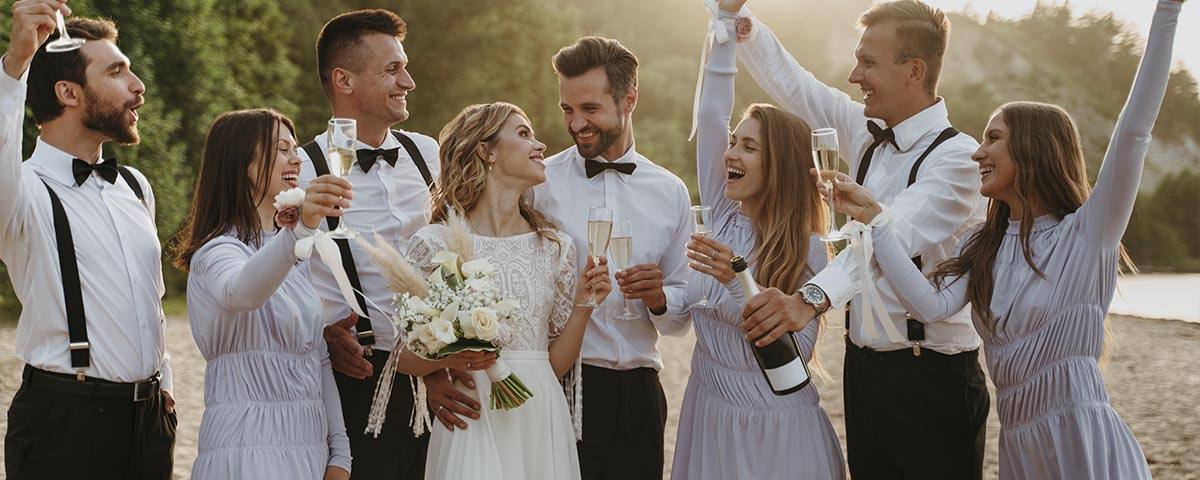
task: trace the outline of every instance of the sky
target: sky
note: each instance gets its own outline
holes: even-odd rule
[[[1078,14],[1090,11],[1112,12],[1117,19],[1132,23],[1143,40],[1148,32],[1155,8],[1156,0],[1072,0],[1068,2]],[[1174,55],[1176,63],[1182,62],[1194,75],[1200,74],[1200,0],[1191,0],[1184,3],[1175,36]],[[983,14],[993,11],[1003,17],[1019,17],[1031,11],[1038,2],[1037,0],[924,0],[928,3],[948,11],[960,11],[965,10]],[[1043,0],[1043,3],[1062,4],[1064,0]]]

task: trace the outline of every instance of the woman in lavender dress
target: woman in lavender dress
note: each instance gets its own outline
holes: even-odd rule
[[[813,163],[810,150],[810,129],[803,121],[771,105],[751,105],[731,137],[728,130],[733,106],[735,67],[734,17],[722,11],[714,25],[726,35],[712,35],[712,55],[705,68],[697,122],[697,162],[701,202],[711,208],[712,239],[694,235],[688,254],[693,270],[687,292],[692,303],[706,297],[715,306],[691,308],[697,339],[693,354],[692,369],[682,406],[672,471],[673,478],[689,479],[780,478],[839,479],[845,475],[840,443],[822,406],[815,383],[789,395],[777,396],[770,390],[739,327],[746,298],[730,267],[732,255],[747,257],[757,283],[793,292],[828,262],[828,251],[817,235],[827,220],[814,184],[806,175]],[[810,322],[802,331],[794,332],[802,356],[811,360],[821,322]]]
[[[985,344],[990,375],[997,391],[997,408],[1001,425],[999,445],[1000,478],[1073,479],[1103,478],[1120,479],[1150,478],[1146,458],[1126,425],[1110,404],[1099,366],[1105,346],[1105,317],[1114,292],[1119,258],[1124,257],[1120,241],[1131,216],[1150,136],[1169,79],[1173,37],[1181,1],[1160,0],[1131,94],[1119,118],[1093,192],[1090,196],[1079,138],[1071,118],[1059,106],[1028,102],[1006,103],[990,118],[981,147],[974,155],[982,176],[981,194],[992,199],[986,222],[960,243],[957,255],[939,266],[927,281],[905,255],[868,191],[848,181],[835,186],[838,210],[878,226],[872,232],[877,263],[904,301],[922,318],[937,322],[971,302],[975,325]]]

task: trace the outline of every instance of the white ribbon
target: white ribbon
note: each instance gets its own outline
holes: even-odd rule
[[[705,67],[707,62],[707,57],[714,39],[722,45],[730,40],[727,30],[718,17],[718,6],[716,0],[703,0],[705,6],[712,15],[709,25],[709,29],[701,48],[699,70],[695,90],[693,108],[692,124],[688,138],[689,142],[694,138],[697,128],[699,107]]]
[[[877,326],[881,326],[890,343],[905,344],[908,338],[900,333],[890,318],[876,286],[876,280],[870,267],[873,255],[872,227],[857,221],[850,221],[843,226],[840,231],[850,236],[850,243],[851,255],[857,258],[859,265],[858,269],[862,302],[865,308],[860,309],[863,328],[863,332],[867,337],[876,338],[878,334]]]
[[[328,267],[333,275],[344,298],[352,310],[361,317],[367,317],[366,313],[361,310],[354,296],[355,291],[351,285],[342,264],[339,248],[329,232],[321,231],[315,231],[312,235],[298,240],[295,246],[295,254],[298,258],[307,259],[311,256],[314,250]]]

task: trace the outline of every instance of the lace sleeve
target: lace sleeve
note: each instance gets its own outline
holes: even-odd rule
[[[578,276],[577,259],[577,252],[573,241],[566,233],[558,232],[559,242],[558,268],[556,273],[557,277],[555,283],[555,295],[549,321],[549,338],[555,338],[563,331],[574,307],[574,300]]]
[[[435,267],[432,263],[432,258],[436,252],[443,250],[441,225],[429,225],[417,231],[410,239],[405,257],[426,276],[432,273]]]

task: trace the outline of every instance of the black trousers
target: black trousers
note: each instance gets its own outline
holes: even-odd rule
[[[647,367],[621,371],[586,365],[582,366],[583,392],[583,440],[578,445],[583,480],[611,479],[622,480],[662,479],[664,460],[664,435],[667,412],[666,398],[656,370]]]
[[[909,349],[885,352],[877,352],[855,346],[847,340],[844,371],[844,394],[847,443],[847,459],[852,477],[858,480],[889,479],[981,479],[983,455],[989,400],[984,375],[978,361],[978,350],[948,356],[925,348],[918,357]]]
[[[415,480],[424,478],[425,465],[429,434],[415,437],[409,424],[414,407],[410,376],[396,374],[383,428],[378,438],[364,433],[375,389],[384,366],[391,352],[376,350],[367,359],[373,364],[373,375],[363,381],[334,372],[342,405],[343,415],[352,455],[352,474],[355,479]]]
[[[5,437],[5,469],[9,480],[58,479],[112,479],[131,480],[156,479],[167,480],[171,478],[177,416],[166,412],[162,391],[134,403],[133,398],[119,399],[62,392],[41,386],[35,376],[32,383],[29,378],[29,366],[26,375],[8,410],[8,430]],[[74,383],[74,376],[60,375]],[[109,383],[89,378],[88,382]]]

